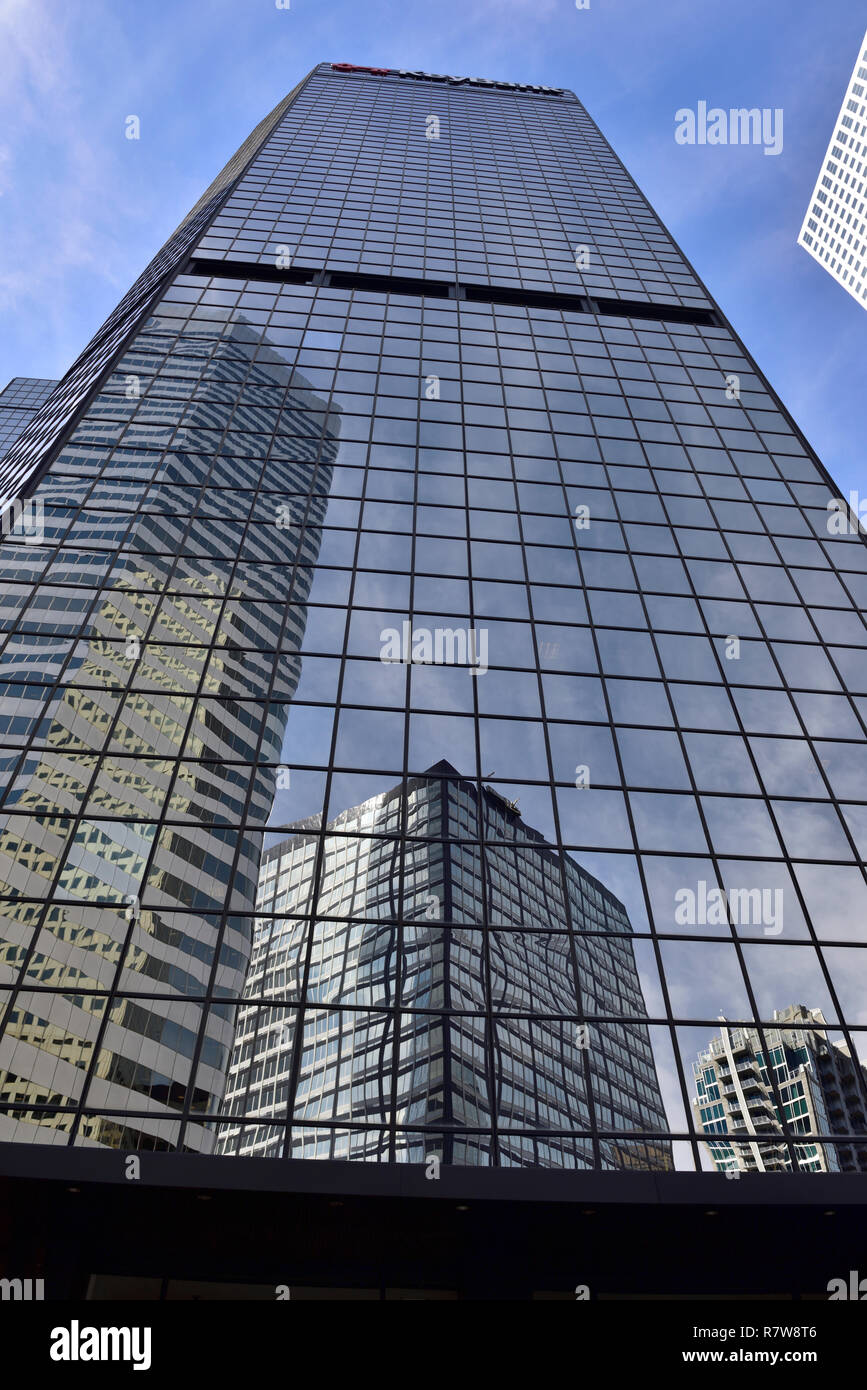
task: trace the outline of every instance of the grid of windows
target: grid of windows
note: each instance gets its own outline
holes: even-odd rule
[[[438,1153],[459,1162],[665,1168],[713,1163],[696,1109],[693,1064],[727,1020],[762,1039],[788,1009],[787,1035],[813,1035],[819,1010],[828,1043],[852,1059],[852,1086],[863,1091],[867,802],[865,776],[867,548],[834,502],[830,482],[725,324],[472,299],[459,288],[462,264],[366,259],[364,267],[455,276],[451,296],[275,279],[267,232],[261,246],[199,242],[195,255],[231,259],[231,276],[174,270],[57,445],[34,494],[43,504],[44,538],[3,540],[2,744],[0,1134],[14,1139],[400,1161]],[[302,121],[314,151],[293,143],[292,159],[330,161],[333,129],[358,104],[446,97],[438,87],[316,70],[234,188],[258,199],[270,230],[287,122]],[[773,1067],[766,1078],[790,1166],[850,1167],[860,1108],[798,1112]],[[458,89],[458,97],[534,121],[555,109],[591,150],[607,151],[575,100]],[[620,197],[600,168],[594,197],[614,215]],[[346,200],[359,185],[352,167],[341,171]],[[514,263],[528,266],[517,222]],[[642,200],[635,218],[660,228]],[[680,254],[659,228],[671,265]]]
[[[273,263],[275,256],[291,257],[294,264],[454,278],[539,289],[589,289],[626,298],[706,306],[705,291],[574,95],[539,96],[403,80],[395,75],[372,81],[356,74],[336,73],[326,64],[317,69],[257,159],[235,188],[198,245],[199,254]]]
[[[863,306],[867,307],[867,125],[867,40],[865,35],[857,60],[797,241]]]
[[[12,379],[0,395],[0,458],[30,421],[33,415],[45,402],[57,384],[55,380],[18,377]]]

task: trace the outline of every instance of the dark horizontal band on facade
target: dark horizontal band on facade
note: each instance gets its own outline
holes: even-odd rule
[[[293,284],[305,284],[321,288],[334,288],[429,298],[447,298],[473,302],[567,311],[613,317],[636,318],[701,326],[718,326],[719,320],[714,310],[579,294],[358,272],[335,271],[298,267],[283,268],[263,262],[250,262],[193,257],[183,269],[186,274]]]
[[[293,1130],[354,1131],[359,1134],[386,1134],[393,1127],[387,1114],[381,1119],[312,1119],[300,1111],[286,1117],[285,1109],[277,1116],[235,1115],[228,1111],[213,1112],[179,1109],[158,1115],[162,1122],[177,1125],[182,1119],[194,1126],[218,1126],[234,1129],[262,1127],[283,1134],[289,1125]],[[541,1143],[546,1140],[620,1140],[630,1144],[667,1143],[704,1137],[701,1130],[639,1129],[568,1129],[551,1126],[541,1131],[525,1125],[509,1125],[497,1117],[496,1132],[502,1141],[533,1137]],[[154,1120],[154,1109],[119,1109],[112,1106],[76,1105],[55,1105],[50,1102],[13,1101],[0,1106],[2,1115],[81,1115],[82,1119],[131,1120]],[[395,1126],[395,1136],[437,1136],[490,1138],[493,1126],[459,1125],[448,1119],[433,1119],[429,1122]],[[807,1130],[792,1137],[793,1145],[826,1144],[838,1148],[864,1143],[864,1134],[859,1131],[844,1137]],[[732,1144],[764,1144],[782,1147],[786,1141],[774,1133],[754,1135],[746,1130],[729,1135]],[[186,1148],[186,1152],[211,1163],[236,1162],[235,1156],[206,1154]],[[271,1154],[267,1161],[282,1163],[299,1162],[293,1155]],[[398,1162],[403,1171],[412,1166],[424,1173],[424,1163]],[[392,1159],[378,1158],[378,1166],[393,1165]],[[321,1159],[315,1159],[325,1169],[330,1165]],[[589,1165],[573,1172],[591,1172]],[[484,1166],[489,1173],[493,1163]],[[545,1170],[546,1180],[551,1170]]]
[[[334,1118],[311,1117],[298,1110],[288,1116],[282,1101],[281,1113],[273,1116],[236,1115],[227,1109],[206,1113],[201,1109],[181,1107],[158,1115],[160,1122],[177,1124],[183,1119],[193,1125],[220,1126],[228,1128],[265,1127],[273,1131],[299,1130],[346,1131],[378,1134],[393,1128],[397,1135],[438,1135],[491,1137],[493,1126],[463,1124],[441,1117],[425,1122],[392,1125],[388,1113],[381,1118],[338,1117]],[[526,1136],[540,1141],[559,1139],[616,1139],[628,1143],[688,1141],[701,1136],[703,1131],[667,1128],[590,1129],[587,1125],[570,1128],[550,1125],[541,1131],[526,1124],[509,1124],[507,1117],[497,1116],[496,1132],[504,1140]],[[0,1114],[80,1115],[85,1118],[154,1120],[153,1109],[88,1105],[83,1106],[16,1100],[0,1103]],[[795,1146],[819,1143],[835,1147],[864,1143],[867,1131],[853,1131],[845,1136],[823,1131],[804,1131],[791,1136]],[[753,1134],[745,1129],[727,1136],[732,1143],[757,1143],[777,1147],[786,1143],[785,1138],[774,1132]],[[196,1153],[197,1157],[218,1165],[226,1158],[234,1165],[234,1156]],[[281,1158],[271,1155],[271,1161],[292,1162],[288,1154]],[[381,1166],[393,1161],[380,1159]],[[423,1172],[423,1164],[413,1165]],[[412,1165],[401,1163],[403,1169]]]
[[[229,1127],[263,1126],[273,1130],[285,1130],[289,1123],[293,1129],[349,1130],[381,1132],[391,1127],[389,1116],[385,1114],[382,1119],[349,1117],[327,1118],[309,1117],[298,1111],[289,1117],[284,1111],[274,1117],[236,1115],[227,1110],[209,1113],[180,1107],[157,1117],[161,1122],[178,1123],[183,1116],[193,1124],[222,1125]],[[617,1130],[580,1128],[548,1127],[542,1132],[527,1125],[509,1126],[498,1117],[497,1132],[504,1137],[527,1136],[542,1140],[550,1138],[614,1138],[626,1140],[691,1140],[696,1132],[684,1130],[648,1129]],[[154,1110],[87,1105],[83,1106],[17,1100],[0,1103],[0,1113],[66,1115],[112,1119],[155,1119]],[[465,1125],[441,1118],[425,1122],[396,1125],[397,1134],[438,1134],[491,1136],[492,1125]],[[824,1137],[821,1133],[808,1133],[797,1138],[796,1142],[827,1142],[841,1146],[860,1141],[860,1134]],[[768,1141],[777,1144],[782,1141],[774,1134]],[[741,1140],[748,1143],[751,1136],[745,1132]],[[213,1156],[216,1163],[227,1155]]]
[[[476,1009],[397,1002],[384,1002],[357,1005],[315,996],[315,984],[297,992],[226,995],[204,990],[180,994],[169,991],[97,988],[66,984],[49,986],[27,980],[27,996],[47,998],[52,996],[94,1001],[167,1001],[249,1011],[279,1010],[295,1015],[302,1012],[394,1021],[396,1015],[407,1021],[432,1019],[477,1020],[492,1017],[494,1022],[533,1021],[547,1025],[585,1023],[594,1027],[630,1030],[651,1027],[665,1027],[715,1029],[721,1023],[718,1017],[670,1014],[596,1014],[577,1009],[542,1012],[532,1007],[520,1008],[496,1006],[493,1013],[481,1002]],[[732,1027],[772,1030],[780,1027],[780,1021],[767,1014],[730,1021]],[[786,1021],[785,1028],[794,1035],[811,1033],[815,1024]],[[22,1102],[7,1098],[0,1100],[0,1109],[21,1108]],[[853,1037],[864,1038],[866,1034],[863,1027],[848,1025]],[[259,1020],[251,1033],[265,1031],[272,1020]],[[651,939],[646,936],[626,938],[641,945]],[[839,1031],[840,1023],[832,1021],[826,1024],[831,1031]],[[848,1136],[837,1134],[837,1142],[848,1143]],[[719,942],[721,937],[697,939]],[[14,987],[2,987],[11,996]],[[684,940],[670,935],[665,940]],[[421,926],[417,920],[407,925]],[[109,1108],[97,1106],[103,1113]]]

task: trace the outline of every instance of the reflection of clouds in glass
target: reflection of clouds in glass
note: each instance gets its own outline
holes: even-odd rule
[[[335,717],[333,708],[329,706],[302,705],[293,702],[288,710],[280,755],[281,762],[290,767],[307,764],[327,766],[330,756],[333,726]]]
[[[556,794],[563,843],[576,846],[592,845],[604,848],[631,848],[632,842],[624,798],[620,792],[596,789],[592,787],[580,789],[574,787],[570,788],[557,787]]]
[[[761,1020],[771,1019],[775,1009],[782,1007],[780,1000],[795,1000],[821,1009],[827,1021],[836,1021],[836,1015],[815,949],[806,945],[790,946],[775,942],[764,946],[747,944],[743,946],[744,958]]]
[[[322,813],[324,801],[326,776],[325,771],[309,770],[285,767],[283,779],[279,775],[279,770],[275,770],[275,787],[271,798],[268,819],[269,826],[284,826]]]
[[[639,848],[646,850],[668,850],[676,853],[705,852],[707,845],[694,798],[674,793],[667,795],[638,792],[631,792],[628,797],[635,825]]]
[[[825,858],[835,860],[852,860],[855,856],[847,841],[837,813],[831,804],[815,803],[811,804],[776,801],[773,805],[774,813],[777,818],[785,849],[792,858]]]
[[[473,710],[473,686],[466,670],[455,666],[439,665],[412,665],[411,670],[411,704],[414,709],[433,709],[460,714],[471,714]],[[493,673],[488,671],[479,690],[481,696],[482,687]]]
[[[723,1011],[727,1016],[742,1019],[751,1018],[751,1011],[739,963],[733,943],[696,941],[690,942],[674,942],[662,941],[661,950],[674,1016],[682,1018],[713,1018]]]
[[[799,864],[794,871],[817,935],[820,939],[867,940],[867,887],[860,867],[845,865]]]
[[[470,717],[441,716],[421,713],[411,713],[410,720],[409,768],[414,771],[420,771],[438,761],[443,749],[448,750],[448,759],[463,775],[473,777],[476,772],[475,723]],[[497,771],[501,769],[482,769],[482,772]],[[469,682],[472,678],[464,671],[465,678]]]
[[[750,742],[766,792],[771,796],[820,797],[825,796],[825,788],[809,746],[801,739],[753,738]]]
[[[709,889],[717,883],[712,859],[688,859],[673,855],[644,855],[642,861],[653,920],[653,925],[659,932],[692,935],[698,930],[704,935],[729,935],[729,926],[711,921],[696,930],[696,923],[685,922],[684,915],[676,915],[682,889],[697,892],[697,885],[704,883]]]
[[[785,864],[778,861],[739,859],[730,861],[719,860],[720,873],[730,906],[736,932],[740,935],[771,935],[783,938],[807,937],[809,933],[789,870]]]
[[[343,704],[357,705],[373,709],[388,707],[398,709],[403,713],[406,701],[406,667],[399,663],[387,663],[375,661],[347,660],[344,665],[341,699]],[[364,744],[360,743],[358,748],[363,748]]]
[[[764,854],[770,856],[780,856],[780,846],[764,802],[757,799],[732,798],[704,796],[701,801],[713,849],[720,855]]]
[[[867,1026],[867,962],[862,951],[851,948],[841,948],[825,947],[824,954],[835,990],[839,999],[844,1018],[856,1026]]]

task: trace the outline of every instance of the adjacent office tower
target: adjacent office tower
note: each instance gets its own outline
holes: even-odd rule
[[[863,306],[867,308],[867,38],[865,34],[809,204],[797,241]]]
[[[705,1164],[704,1132],[692,1112],[692,1062],[723,1017],[769,1043],[783,994],[821,1010],[830,1047],[845,1046],[862,1089],[867,751],[867,549],[821,465],[578,100],[561,89],[321,63],[253,133],[121,303],[0,464],[3,496],[30,500],[37,528],[0,544],[5,609],[0,1000],[0,1116],[3,1135],[22,1141],[413,1160],[429,1155],[466,1163],[661,1168]],[[829,1106],[795,1125],[771,1071],[780,1130],[755,1142],[797,1164],[807,1140],[827,1161],[863,1142]],[[813,1017],[787,1020],[786,1035],[813,1035]]]
[[[827,1026],[821,1010],[794,1005],[774,1013],[775,1028],[766,1028],[763,1039],[754,1028],[724,1026],[693,1066],[697,1094],[693,1102],[701,1129],[707,1137],[707,1148],[718,1170],[735,1175],[742,1171],[788,1171],[793,1168],[780,1117],[778,1094],[793,1133],[813,1134],[825,1132],[864,1134],[865,1118],[862,1090],[863,1066],[854,1062],[844,1043],[827,1043]],[[803,1171],[867,1170],[867,1145],[857,1142],[826,1151],[814,1142],[796,1145],[797,1165]],[[778,1135],[777,1144],[767,1141]],[[802,1025],[796,1032],[789,1025]],[[777,1086],[771,1086],[772,1072]]]
[[[18,437],[40,407],[44,404],[58,382],[48,379],[16,377],[0,393],[0,458],[5,453],[13,441]]]

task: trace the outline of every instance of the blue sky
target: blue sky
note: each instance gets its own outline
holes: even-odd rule
[[[582,11],[570,0],[293,0],[285,10],[270,0],[84,0],[0,0],[0,387],[13,375],[60,376],[248,131],[317,61],[330,60],[540,82],[576,90],[703,279],[843,490],[867,488],[864,472],[864,372],[867,313],[798,246],[795,240],[867,22],[867,2],[846,0],[794,5],[788,0],[594,0]],[[675,111],[702,101],[721,107],[782,107],[785,148],[776,158],[753,146],[683,146],[674,142]],[[141,119],[141,140],[124,139],[125,116]]]

